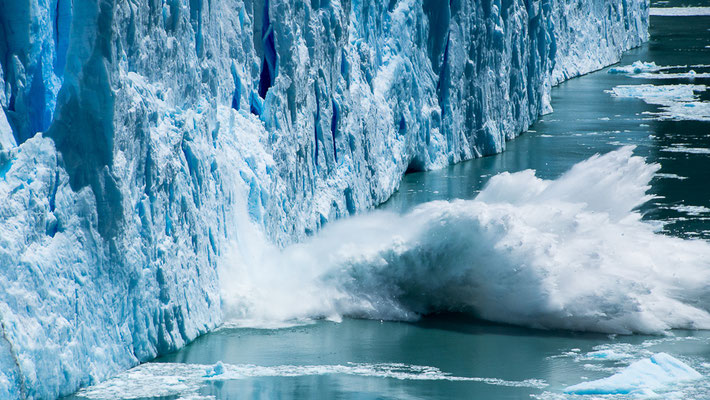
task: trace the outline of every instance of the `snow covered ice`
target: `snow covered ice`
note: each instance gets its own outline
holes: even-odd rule
[[[313,1],[304,3],[281,0],[165,1],[20,0],[0,2],[0,64],[0,283],[0,398],[53,398],[103,380],[119,371],[178,348],[223,322],[222,303],[244,315],[268,304],[240,307],[236,298],[259,299],[258,276],[234,274],[234,293],[225,299],[220,274],[265,246],[281,246],[302,240],[331,220],[361,212],[389,198],[405,172],[437,168],[459,161],[504,150],[506,141],[523,131],[549,107],[550,86],[569,78],[617,62],[622,52],[647,40],[648,3],[640,0],[517,1]],[[638,321],[602,329],[659,329],[685,323],[686,315],[664,315],[658,310],[644,311]],[[388,312],[394,317],[412,314],[431,306],[414,300]],[[470,213],[466,204],[430,205],[443,214]],[[341,311],[336,307],[324,310],[285,310],[288,318]],[[263,247],[244,248],[251,241],[263,241]]]

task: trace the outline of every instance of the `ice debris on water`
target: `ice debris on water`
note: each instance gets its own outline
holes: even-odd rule
[[[612,96],[619,98],[633,98],[640,99],[649,104],[659,106],[659,111],[655,112],[648,111],[644,113],[651,115],[656,119],[663,120],[687,120],[710,121],[710,102],[700,100],[699,93],[705,92],[708,88],[706,85],[696,84],[682,84],[664,85],[642,84],[640,85],[619,85],[608,91]]]

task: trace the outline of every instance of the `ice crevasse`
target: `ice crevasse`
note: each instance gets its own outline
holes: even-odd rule
[[[55,398],[183,345],[220,324],[221,308],[217,270],[228,243],[239,242],[240,226],[255,224],[273,243],[284,244],[301,239],[331,220],[361,211],[387,200],[406,171],[425,170],[504,150],[505,141],[525,130],[542,112],[549,111],[550,85],[618,61],[621,52],[647,40],[648,2],[641,0],[309,0],[233,0],[212,2],[200,0],[13,0],[0,3],[0,398]]]

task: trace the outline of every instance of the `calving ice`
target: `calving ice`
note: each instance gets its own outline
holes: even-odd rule
[[[681,250],[689,276],[704,273],[705,244],[658,236],[633,213],[655,168],[630,155],[629,149],[593,159],[569,172],[578,182],[537,179],[532,172],[499,176],[475,201],[427,204],[407,215],[376,214],[333,222],[376,206],[391,197],[405,172],[429,170],[501,151],[542,114],[550,111],[551,86],[618,61],[622,53],[648,39],[648,3],[642,0],[514,1],[485,0],[301,1],[276,0],[176,1],[12,0],[0,5],[0,398],[57,398],[183,346],[227,321],[244,324],[352,316],[411,320],[427,312],[453,310],[529,326],[620,332],[655,332],[674,327],[707,326],[706,309],[688,298],[707,295],[697,282],[667,275],[653,263]],[[573,271],[600,283],[598,291],[573,287]],[[652,255],[617,247],[654,243]],[[642,286],[631,283],[641,273],[651,276]],[[583,189],[598,184],[599,197]],[[614,262],[624,262],[627,268],[612,270]],[[605,259],[609,247],[619,252]]]
[[[475,199],[425,203],[405,215],[377,212],[329,224],[317,237],[279,251],[268,244],[248,243],[249,254],[236,254],[221,273],[225,319],[242,325],[265,326],[318,318],[360,317],[374,319],[412,320],[426,314],[455,311],[473,314],[489,320],[544,328],[617,333],[660,333],[671,328],[710,329],[710,243],[673,238],[656,232],[657,227],[642,220],[636,209],[650,198],[645,193],[659,165],[647,164],[628,147],[580,163],[556,180],[538,179],[532,170],[495,176]]]

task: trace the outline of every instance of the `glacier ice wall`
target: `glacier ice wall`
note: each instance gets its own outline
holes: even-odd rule
[[[521,132],[549,107],[550,85],[618,60],[621,52],[647,39],[648,5],[645,0],[395,0],[384,2],[369,0],[234,0],[214,2],[199,0],[20,0],[0,2],[0,330],[0,398],[49,398],[68,393],[125,368],[181,346],[220,323],[220,303],[217,267],[227,242],[235,240],[240,225],[255,222],[277,244],[299,240],[328,221],[372,207],[389,198],[405,171],[424,170],[504,150],[506,141]]]

